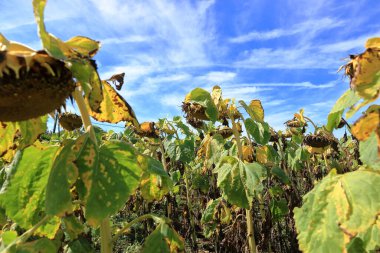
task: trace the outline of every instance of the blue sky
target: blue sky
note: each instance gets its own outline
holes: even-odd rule
[[[140,122],[148,120],[154,121],[161,117],[181,115],[180,106],[186,94],[196,86],[211,90],[213,85],[220,85],[226,98],[231,97],[248,102],[252,99],[261,99],[265,110],[265,119],[276,129],[284,129],[283,123],[301,108],[305,108],[305,114],[313,119],[320,125],[325,123],[328,113],[336,100],[348,87],[348,80],[336,72],[348,55],[362,52],[367,38],[380,35],[380,0],[275,0],[271,1],[259,0],[246,1],[238,0],[82,0],[49,0],[46,9],[46,23],[48,31],[65,40],[77,35],[87,36],[102,42],[102,47],[96,57],[101,77],[105,80],[115,73],[126,72],[126,78],[121,93],[133,108]],[[0,1],[0,31],[8,38],[28,45],[36,49],[41,49],[33,16],[31,0]]]

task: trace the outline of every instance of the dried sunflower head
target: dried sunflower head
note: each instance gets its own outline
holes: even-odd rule
[[[156,129],[155,124],[154,122],[144,122],[140,124],[140,130],[137,130],[136,133],[141,137],[158,138],[159,136],[159,131]]]
[[[220,134],[224,139],[231,137],[233,134],[233,130],[231,128],[224,126],[220,127],[220,128],[216,130],[216,133]]]
[[[183,102],[182,106],[182,110],[186,113],[187,116],[200,120],[209,120],[207,116],[206,117],[205,109],[202,105],[195,103],[187,102]]]
[[[203,121],[196,118],[190,116],[188,114],[185,121],[193,127],[197,129],[202,129],[204,125],[204,122]]]
[[[286,121],[284,124],[288,127],[291,128],[296,128],[305,126],[306,124],[300,121],[296,118],[294,118],[294,119]]]
[[[51,57],[44,51],[35,51],[25,46],[16,43],[12,43],[6,46],[0,43],[0,121],[21,121],[41,116],[61,107],[74,90],[76,86],[71,73],[65,66],[63,62]]]
[[[303,142],[307,145],[312,147],[321,148],[326,147],[331,144],[331,140],[327,137],[323,135],[314,134],[310,134],[306,136],[305,137]]]
[[[81,128],[83,124],[82,121],[81,117],[78,115],[73,113],[69,113],[67,112],[59,115],[59,122],[62,127],[66,130],[71,131]]]

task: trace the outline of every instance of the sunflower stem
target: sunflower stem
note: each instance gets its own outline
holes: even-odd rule
[[[90,118],[89,113],[85,104],[84,99],[82,95],[82,91],[80,87],[77,87],[73,93],[73,96],[78,106],[84,126],[86,130],[86,131],[90,133],[90,137],[96,146],[98,146],[98,145],[94,129],[92,128],[92,124]],[[100,226],[101,244],[101,253],[112,253],[112,237],[109,216],[102,221]]]

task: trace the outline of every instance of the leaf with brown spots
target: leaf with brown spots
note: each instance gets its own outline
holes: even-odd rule
[[[368,108],[364,115],[357,120],[353,125],[351,129],[352,134],[360,141],[365,141],[370,136],[372,132],[379,132],[380,130],[380,106],[376,105],[372,105],[372,106]]]
[[[142,252],[145,253],[157,252],[164,253],[176,253],[185,252],[184,249],[185,249],[184,240],[175,230],[165,223],[164,223],[157,226],[155,230],[146,238],[143,248]]]
[[[94,227],[98,226],[103,219],[117,212],[125,203],[129,197],[138,187],[143,170],[140,168],[136,158],[137,154],[133,147],[126,143],[117,141],[109,142],[106,143],[98,149],[87,134],[82,143],[80,154],[76,162],[79,172],[79,179],[76,184],[80,198],[85,204],[85,214],[88,224]]]
[[[100,105],[100,112],[91,111],[90,113],[93,118],[97,120],[102,122],[117,123],[123,121],[131,122],[136,128],[139,128],[139,124],[136,117],[134,112],[130,105],[125,101],[123,97],[118,94],[107,81],[103,81],[103,100]]]
[[[167,172],[163,169],[162,163],[150,157],[142,155],[138,155],[138,161],[142,170],[144,171],[141,180],[139,189],[140,189],[142,196],[147,202],[151,202],[154,200],[160,200],[172,189],[173,183],[170,177]]]
[[[36,118],[25,121],[15,122],[0,122],[0,157],[4,159],[5,161],[10,162],[13,158],[16,151],[31,145],[35,142],[40,135],[46,131],[47,116]]]

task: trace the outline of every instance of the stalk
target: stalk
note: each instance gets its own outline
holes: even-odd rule
[[[185,166],[184,178],[186,187],[186,195],[187,205],[189,210],[189,214],[190,224],[192,232],[191,233],[193,245],[193,249],[196,249],[197,245],[195,230],[194,219],[192,213],[192,207],[190,199],[189,186],[187,175],[187,170]]]
[[[252,213],[251,208],[246,210],[247,234],[248,239],[249,251],[251,253],[256,253],[256,244],[254,236],[253,211]],[[243,155],[242,146],[240,139],[240,133],[239,133],[234,119],[232,114],[230,113],[229,112],[229,116],[232,122],[232,126],[233,134],[234,134],[238,150],[238,154],[239,158],[242,162],[243,159]]]
[[[77,87],[73,93],[73,96],[78,106],[84,126],[87,132],[88,131],[89,131],[91,140],[95,143],[96,147],[98,145],[94,129],[93,131],[92,125],[89,114],[82,95],[82,91],[80,87]],[[110,225],[110,221],[109,216],[102,221],[100,226],[101,244],[101,253],[112,253],[112,238]]]

